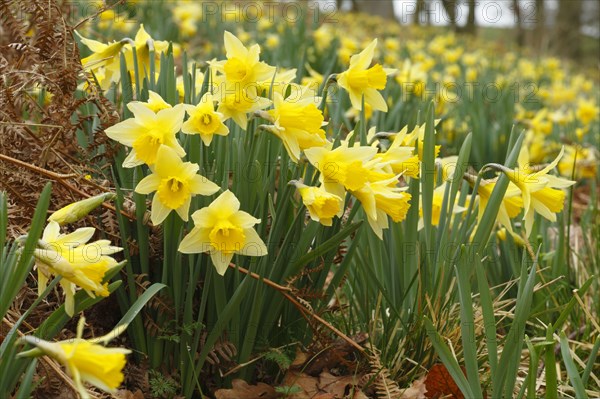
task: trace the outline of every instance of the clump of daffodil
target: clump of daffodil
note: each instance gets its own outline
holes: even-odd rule
[[[518,167],[513,170],[507,168],[501,165],[494,165],[499,169],[506,174],[512,183],[519,188],[523,200],[525,228],[527,237],[531,232],[534,220],[534,211],[540,214],[549,221],[556,222],[556,213],[561,212],[564,206],[565,193],[562,189],[572,185],[576,182],[548,174],[553,169],[554,169],[564,154],[564,146],[561,150],[558,156],[548,165],[542,169],[537,171],[531,168],[529,161],[529,155],[526,147],[522,147],[518,160]]]
[[[227,60],[209,62],[211,69],[218,73],[213,80],[213,93],[219,104],[217,111],[223,114],[225,119],[231,119],[245,131],[248,119],[247,114],[266,108],[271,104],[270,100],[260,96],[266,82],[271,82],[275,76],[276,68],[259,60],[260,46],[256,44],[246,48],[240,39],[226,30],[224,36],[224,42]],[[280,78],[286,80],[290,77],[284,76]],[[292,74],[295,76],[295,69]]]
[[[80,228],[70,234],[60,234],[60,224],[54,221],[50,221],[44,230],[42,238],[34,252],[34,256],[38,273],[38,293],[41,294],[45,289],[50,276],[61,276],[60,284],[65,294],[65,312],[72,317],[74,313],[74,294],[78,288],[84,289],[90,297],[109,295],[108,284],[103,282],[106,273],[119,265],[113,258],[109,256],[122,250],[122,248],[111,246],[109,240],[100,240],[92,243],[88,243],[95,232],[95,228]]]
[[[210,145],[214,135],[218,135],[225,136],[229,134],[229,128],[223,122],[225,118],[223,114],[215,111],[213,96],[207,91],[202,97],[196,106],[190,105],[183,105],[190,118],[182,124],[182,132],[186,134],[199,134],[206,147]]]
[[[161,224],[171,211],[175,210],[182,220],[187,221],[192,195],[211,195],[219,191],[219,186],[198,174],[199,166],[194,163],[182,161],[174,150],[164,145],[159,148],[153,169],[153,173],[141,180],[134,190],[141,194],[149,194],[156,191],[152,203],[151,220],[154,225]]]
[[[54,212],[47,220],[56,222],[60,225],[63,225],[75,222],[83,218],[99,206],[104,202],[114,199],[116,195],[112,193],[104,193],[83,200],[72,203]]]
[[[382,230],[388,228],[389,224],[387,217],[390,216],[395,223],[404,219],[409,208],[410,195],[403,188],[397,187],[399,176],[386,171],[380,159],[376,158],[377,148],[372,146],[357,146],[349,147],[346,142],[342,145],[333,150],[326,147],[314,147],[305,151],[308,161],[320,171],[320,180],[324,189],[340,198],[345,198],[346,190],[356,197],[361,203],[366,214],[371,227],[378,237],[382,239]]]
[[[327,144],[328,142],[325,136],[325,131],[321,128],[323,124],[324,118],[321,110],[318,108],[321,98],[315,95],[311,88],[297,85],[289,85],[292,89],[289,96],[285,98],[279,93],[274,93],[274,108],[260,114],[262,116],[274,123],[274,126],[265,128],[281,139],[290,157],[294,162],[298,162],[301,151],[313,147],[321,147]]]
[[[123,369],[126,364],[126,357],[131,351],[125,348],[108,348],[104,346],[127,329],[126,325],[119,326],[103,337],[87,340],[82,338],[85,318],[81,316],[78,325],[76,338],[55,342],[49,342],[33,336],[24,336],[22,341],[33,346],[33,349],[19,353],[17,357],[36,357],[44,355],[49,356],[64,366],[72,379],[79,395],[83,399],[90,398],[84,385],[86,382],[108,393],[116,393],[117,388],[121,385],[124,379]]]
[[[364,95],[364,102],[370,104],[373,109],[386,112],[388,108],[386,101],[378,90],[382,90],[386,87],[387,75],[391,72],[385,70],[379,63],[369,68],[372,61],[377,43],[377,39],[375,39],[361,52],[350,57],[350,66],[346,71],[337,75],[337,81],[338,85],[348,91],[352,106],[358,110],[362,110],[362,100]]]
[[[294,180],[289,183],[295,185],[302,198],[302,200],[309,212],[311,219],[326,226],[331,226],[334,215],[335,216],[341,217],[343,213],[343,199],[326,191],[321,187],[315,187],[307,186],[300,182]]]
[[[149,108],[148,104],[135,101],[126,105],[133,114],[134,118],[127,119],[105,130],[108,137],[119,142],[124,145],[133,148],[123,163],[123,167],[131,168],[145,163],[150,166],[154,165],[159,148],[163,145],[170,147],[181,157],[185,156],[185,151],[177,141],[176,134],[181,128],[185,112],[184,108],[180,106],[162,109],[155,113]]]
[[[252,227],[262,221],[240,210],[240,202],[232,192],[227,189],[208,206],[193,213],[192,218],[194,222],[194,227],[190,233],[184,237],[178,249],[184,254],[209,252],[212,261],[218,273],[224,275],[234,254],[238,254],[246,256],[263,256],[267,254],[267,249],[265,244]]]

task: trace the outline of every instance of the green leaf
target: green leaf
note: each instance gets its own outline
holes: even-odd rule
[[[492,230],[496,222],[497,216],[503,199],[509,184],[509,178],[503,173],[496,183],[484,212],[481,220],[478,225],[472,242],[476,247],[476,252],[482,253],[489,239]],[[524,139],[524,132],[518,138],[514,146],[509,154],[505,163],[505,167],[512,168],[517,161],[521,146]]]
[[[433,192],[434,192],[435,172],[435,141],[434,130],[435,126],[434,117],[434,105],[432,101],[428,107],[426,118],[425,134],[423,144],[423,160],[421,164],[421,169],[420,176],[422,196],[422,205],[425,237],[427,248],[433,248],[432,227]]]
[[[498,359],[497,360],[496,323],[493,302],[492,303],[491,293],[486,275],[479,254],[475,254],[475,266],[477,281],[484,324],[484,330],[486,337],[486,341],[488,357],[488,362],[490,366],[490,373],[492,376],[496,374]],[[493,397],[494,390],[491,396]]]
[[[427,317],[423,318],[427,334],[436,352],[461,391],[466,398],[475,398],[475,396],[468,381],[454,356],[433,324]]]
[[[344,228],[328,240],[316,248],[301,257],[292,264],[291,269],[295,270],[305,265],[330,251],[337,249],[344,239],[345,239],[360,227],[363,221],[359,221]]]
[[[470,387],[476,398],[483,398],[482,389],[479,380],[479,369],[477,359],[477,343],[474,330],[475,326],[475,321],[473,313],[473,307],[471,295],[470,274],[470,265],[467,260],[467,255],[464,244],[461,248],[461,252],[458,266],[455,267],[460,298],[461,331],[465,366]]]
[[[139,313],[146,304],[157,292],[166,287],[166,285],[159,283],[154,283],[144,291],[144,293],[138,297],[136,301],[134,302],[126,313],[117,324],[117,326],[128,325],[137,317]]]
[[[553,327],[550,323],[547,328],[546,339],[547,341],[551,341],[553,344],[545,349],[545,357],[546,395],[546,399],[558,399],[558,385],[556,367],[556,362],[554,348]]]
[[[587,399],[588,397],[586,390],[580,375],[574,362],[571,354],[567,338],[564,332],[561,332],[559,336],[560,338],[560,346],[563,359],[567,372],[569,378],[571,382],[573,388],[575,392],[575,396],[579,399]]]
[[[15,297],[22,286],[33,266],[32,256],[41,236],[46,219],[51,193],[51,183],[47,183],[40,196],[35,210],[25,244],[19,257],[12,262],[4,261],[0,265],[0,276],[2,289],[0,293],[0,317],[4,318]]]
[[[35,374],[36,369],[38,360],[36,359],[32,359],[22,380],[20,384],[20,387],[16,395],[16,399],[28,399],[31,397],[31,393],[35,386],[37,385],[33,383],[33,378]]]
[[[501,357],[498,364],[498,372],[492,376],[492,384],[495,390],[494,394],[499,397],[511,397],[517,376],[521,351],[523,346],[526,323],[530,313],[533,295],[539,250],[536,256],[528,276],[527,275],[527,255],[524,253],[521,269],[520,285],[516,303],[515,314],[510,330],[504,341],[504,346]]]

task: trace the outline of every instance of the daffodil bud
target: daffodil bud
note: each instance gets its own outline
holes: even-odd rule
[[[61,225],[63,225],[75,222],[86,216],[104,202],[114,199],[116,195],[112,193],[105,193],[99,195],[75,202],[64,207],[53,213],[48,219],[50,221],[54,221]]]

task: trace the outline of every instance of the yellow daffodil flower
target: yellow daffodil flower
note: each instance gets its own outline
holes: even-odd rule
[[[201,19],[203,14],[202,5],[198,3],[187,2],[182,4],[177,4],[173,9],[174,22],[177,24],[180,29],[181,34],[186,37],[190,37],[196,34],[197,30],[197,24]]]
[[[265,244],[252,227],[262,221],[239,209],[241,204],[232,192],[227,190],[218,197],[208,206],[193,213],[194,227],[188,235],[184,237],[179,247],[179,251],[183,253],[197,253],[208,252],[217,271],[220,275],[224,275],[234,254],[238,254],[246,256],[263,256],[267,254],[267,249]]]
[[[359,191],[353,191],[353,195],[360,201],[366,214],[370,226],[379,239],[383,239],[383,230],[389,227],[388,215],[396,223],[405,220],[410,204],[411,195],[405,192],[404,188],[397,187],[398,177],[394,176],[390,178],[367,183]]]
[[[41,294],[45,289],[50,275],[63,276],[60,282],[65,295],[65,312],[72,317],[74,313],[74,297],[77,287],[84,289],[90,297],[109,295],[107,284],[102,282],[106,273],[118,265],[114,259],[109,256],[122,250],[122,248],[111,246],[109,240],[101,240],[87,244],[95,232],[95,228],[81,228],[70,234],[60,234],[60,227],[57,222],[51,221],[44,230],[40,243],[40,247],[34,250],[34,255],[38,272],[38,293]]]
[[[248,118],[247,114],[266,108],[271,104],[271,100],[258,96],[256,87],[250,86],[246,89],[241,88],[240,84],[235,84],[214,95],[219,100],[217,111],[223,114],[225,119],[232,118],[237,125],[244,130],[247,128]]]
[[[198,174],[199,165],[189,162],[183,162],[175,151],[164,145],[159,148],[153,169],[153,173],[141,180],[134,190],[141,194],[149,194],[156,191],[152,203],[151,220],[154,225],[161,224],[171,211],[175,210],[182,220],[187,221],[192,195],[211,195],[219,191],[219,186]]]
[[[377,152],[377,148],[364,146],[349,147],[341,146],[333,150],[323,147],[315,147],[305,150],[305,154],[311,164],[321,172],[320,178],[325,190],[336,195],[341,198],[345,198],[345,190],[356,191],[364,187],[372,177],[373,171],[366,166],[368,161],[372,160]]]
[[[292,85],[292,90],[289,96],[284,99],[282,95],[278,93],[274,93],[274,108],[264,113],[265,117],[274,123],[274,128],[269,130],[281,139],[290,157],[294,162],[298,162],[300,156],[300,152],[311,147],[322,147],[328,143],[325,135],[325,131],[321,128],[323,124],[324,118],[321,111],[317,106],[320,102],[321,97],[317,97],[311,88],[297,85]]]
[[[518,161],[518,166],[514,171],[498,165],[499,169],[503,171],[514,184],[520,189],[524,206],[524,212],[525,230],[528,237],[531,232],[534,219],[534,211],[536,211],[545,218],[553,222],[556,221],[556,213],[561,212],[564,206],[565,194],[562,189],[572,185],[576,182],[547,174],[554,169],[564,154],[564,146],[554,161],[539,171],[535,171],[530,168],[528,152],[526,147],[522,147]]]
[[[401,145],[401,140],[394,140],[386,151],[381,153],[376,154],[375,158],[383,164],[383,169],[390,173],[398,175],[408,176],[414,178],[418,178],[420,169],[420,164],[418,155],[414,154],[415,152],[414,146],[405,146]]]
[[[596,104],[592,101],[582,99],[578,101],[577,116],[581,123],[585,126],[596,119],[600,112],[600,108],[596,106]]]
[[[302,200],[309,212],[311,219],[326,226],[331,226],[333,217],[336,216],[341,217],[343,213],[343,199],[326,191],[321,187],[315,187],[307,186],[298,181],[290,181],[290,183],[296,186],[302,198]]]
[[[224,119],[224,115],[219,112],[215,112],[213,96],[207,91],[202,97],[196,106],[190,105],[183,105],[190,117],[182,126],[182,132],[186,134],[199,134],[206,147],[210,145],[214,135],[218,135],[225,136],[229,134],[229,128],[223,123]]]
[[[105,44],[98,41],[86,38],[76,32],[82,43],[92,51],[91,55],[81,60],[83,67],[94,71],[100,68],[111,64],[116,61],[118,64],[119,60],[119,54],[124,45],[127,43],[127,40]]]
[[[259,82],[272,79],[275,72],[275,67],[269,65],[259,60],[260,50],[260,46],[256,44],[246,48],[240,40],[236,36],[226,30],[224,33],[224,43],[227,60],[215,63],[216,70],[224,74],[228,84],[235,83],[239,84],[241,88],[246,89],[248,85],[255,85]]]
[[[54,342],[46,341],[34,336],[24,336],[23,341],[35,347],[34,349],[20,353],[17,357],[33,357],[43,355],[49,356],[64,365],[72,379],[77,390],[82,399],[89,399],[90,397],[83,383],[88,383],[108,393],[115,393],[124,380],[123,368],[126,364],[126,355],[132,352],[128,349],[122,348],[108,348],[99,343],[106,344],[125,330],[126,326],[119,327],[100,339],[87,340],[82,338],[83,328],[86,319],[82,317],[78,325],[77,338]]]
[[[105,130],[107,136],[132,149],[123,163],[123,167],[130,168],[146,163],[150,166],[154,165],[159,148],[163,145],[170,147],[182,158],[186,153],[175,137],[181,128],[185,112],[184,108],[180,106],[163,109],[155,113],[142,102],[131,102],[127,106],[134,115],[134,117],[121,122]]]
[[[364,102],[370,104],[373,109],[386,112],[388,108],[387,104],[379,91],[385,88],[387,80],[387,73],[381,65],[377,64],[370,68],[369,67],[372,61],[377,43],[377,39],[375,39],[360,53],[352,56],[350,60],[350,65],[348,70],[337,75],[337,81],[338,85],[348,91],[352,105],[355,109],[362,110],[362,99],[364,94]]]

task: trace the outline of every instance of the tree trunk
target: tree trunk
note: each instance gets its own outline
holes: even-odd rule
[[[580,33],[582,17],[582,0],[559,0],[559,6],[556,23],[556,27],[555,44],[560,55],[576,59],[581,58],[581,33]]]
[[[464,29],[465,33],[472,35],[476,35],[476,27],[475,20],[476,12],[475,7],[476,9],[476,4],[475,0],[467,0],[468,2],[468,13],[467,24],[466,24]]]
[[[519,0],[513,0],[513,11],[515,15],[516,25],[516,41],[519,47],[523,47],[525,43],[525,33],[523,25],[521,9],[519,5]]]
[[[544,45],[546,18],[545,7],[544,0],[535,0],[536,14],[535,39],[535,46],[541,50]]]
[[[353,9],[357,11],[390,19],[395,19],[395,16],[393,2],[389,0],[353,0]]]
[[[456,12],[457,0],[442,0],[442,3],[446,12],[450,26],[456,31],[457,29]]]

